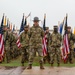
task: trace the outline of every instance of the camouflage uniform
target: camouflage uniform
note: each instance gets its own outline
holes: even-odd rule
[[[11,44],[11,52],[12,58],[16,58],[18,53],[16,42],[17,40],[17,36],[14,34],[12,34],[13,40]]]
[[[30,47],[29,60],[29,65],[27,69],[32,69],[32,63],[34,58],[36,54],[37,51],[40,58],[39,59],[40,66],[40,69],[44,69],[42,62],[43,64],[43,59],[42,55],[43,57],[42,46],[42,40],[44,36],[44,32],[42,28],[40,27],[38,23],[39,23],[39,18],[38,17],[34,17],[34,21],[33,19],[34,23],[32,27],[31,27],[29,32],[30,42]]]
[[[62,38],[62,37],[59,33],[54,31],[53,33],[51,34],[50,39],[50,46],[49,46],[51,50],[49,51],[51,58],[50,62],[51,60],[51,66],[53,66],[54,60],[55,55],[56,56],[58,67],[60,63],[60,59],[61,55],[60,56],[61,52],[60,49]],[[54,26],[54,30],[55,30],[56,27],[56,29],[59,27],[56,26]],[[57,31],[58,31],[59,30],[57,30]]]
[[[42,55],[43,51],[42,53],[42,39],[44,35],[44,33],[43,29],[39,26],[37,26],[37,27],[33,25],[34,26],[30,28],[30,53],[29,60],[29,64],[32,64],[34,57],[37,51],[39,53],[37,54],[41,57],[42,57],[43,53]],[[41,58],[39,59],[41,60]]]
[[[5,46],[5,50],[6,54],[5,52],[6,56],[7,64],[9,62],[11,58],[9,57],[11,57],[10,52],[10,44],[13,40],[11,33],[8,32],[8,30],[6,31],[4,31],[4,40]]]
[[[21,48],[22,53],[22,57],[21,62],[24,67],[24,62],[27,61],[28,61],[29,53],[29,37],[28,33],[30,32],[26,31],[28,32],[24,31],[20,36]],[[26,25],[25,28],[27,27],[28,28]]]
[[[68,54],[68,61],[71,63],[73,63],[72,59],[73,60],[74,47],[75,37],[75,36],[72,32],[68,32],[68,40],[69,42],[70,54]],[[71,27],[68,27],[68,29],[71,29]]]

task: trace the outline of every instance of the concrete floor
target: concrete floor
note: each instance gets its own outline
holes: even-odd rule
[[[54,68],[50,67],[45,67],[45,69],[43,70],[39,70],[41,69],[37,66],[34,67],[30,70],[24,68],[26,67],[20,67],[22,66],[18,67],[1,67],[0,65],[0,75],[75,75],[75,67],[70,68],[68,67],[52,67]]]

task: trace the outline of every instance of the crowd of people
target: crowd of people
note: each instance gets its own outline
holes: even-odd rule
[[[7,62],[7,63],[10,62],[11,57],[12,58],[18,57],[17,56],[21,55],[21,60],[22,66],[24,66],[24,62],[27,61],[28,61],[28,65],[27,69],[32,69],[32,66],[35,55],[36,57],[36,52],[38,53],[39,59],[40,69],[44,69],[43,63],[45,63],[47,59],[48,63],[52,64],[51,65],[52,67],[55,61],[54,62],[55,57],[57,61],[57,66],[60,66],[61,56],[61,52],[60,47],[64,44],[62,43],[63,41],[63,37],[58,31],[58,25],[54,25],[54,29],[52,33],[49,32],[49,27],[46,27],[46,28],[45,32],[42,27],[39,26],[39,21],[40,21],[38,17],[34,17],[33,24],[33,26],[29,28],[29,26],[27,25],[24,26],[24,32],[21,33],[19,39],[20,39],[21,47],[18,49],[16,44],[17,38],[14,33],[11,32],[8,26],[7,28],[6,25],[3,29],[5,30],[3,31],[4,37],[5,50],[5,54]],[[71,32],[71,28],[69,25],[66,30],[67,30],[68,39],[70,52],[68,55],[67,53],[68,57],[66,61],[66,64],[69,60],[70,63],[73,63],[74,51],[75,35]],[[42,45],[42,39],[43,39],[46,34],[47,41],[46,46],[47,44],[47,55],[45,56],[43,56]]]

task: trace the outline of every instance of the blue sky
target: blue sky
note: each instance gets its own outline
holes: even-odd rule
[[[0,21],[1,21],[3,13],[6,13],[4,14],[8,17],[6,18],[9,18],[13,25],[14,23],[18,28],[19,29],[20,27],[23,14],[24,12],[26,16],[31,12],[31,17],[29,17],[28,19],[28,23],[32,24],[30,25],[31,27],[33,23],[34,22],[30,21],[30,18],[33,20],[34,17],[36,16],[40,17],[38,18],[43,21],[44,15],[45,12],[46,14],[46,26],[49,26],[50,29],[54,28],[53,27],[53,25],[57,25],[59,20],[61,23],[62,21],[66,15],[67,12],[68,14],[68,25],[72,26],[72,28],[75,27],[75,7],[74,9],[75,5],[75,0],[0,0]],[[40,21],[40,26],[42,26],[41,22]]]

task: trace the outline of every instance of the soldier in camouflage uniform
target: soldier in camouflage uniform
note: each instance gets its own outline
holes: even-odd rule
[[[34,23],[33,25],[30,29],[29,35],[30,37],[30,50],[29,61],[29,65],[27,69],[32,69],[32,63],[36,53],[37,51],[39,56],[40,57],[39,60],[40,65],[40,69],[44,69],[43,64],[43,58],[42,45],[42,40],[44,36],[44,31],[43,30],[39,25],[39,18],[38,17],[34,17],[34,21],[33,19]]]
[[[28,61],[29,56],[28,58],[29,54],[29,37],[28,32],[28,28],[27,24],[24,28],[24,32],[20,35],[21,49],[22,53],[22,59],[21,60],[22,66],[24,66],[24,62],[27,61]]]
[[[58,26],[54,26],[54,30],[50,37],[50,41],[49,46],[50,44],[49,48],[50,46],[50,54],[51,58],[50,63],[51,61],[51,65],[52,67],[54,63],[54,59],[56,55],[56,57],[58,66],[60,65],[60,60],[61,54],[60,56],[61,52],[60,49],[62,40],[62,36],[58,33]]]
[[[68,54],[68,60],[72,65],[73,61],[73,58],[74,48],[75,36],[71,31],[71,27],[69,26],[67,27],[68,35],[68,40],[69,44],[70,54]]]
[[[17,38],[17,34],[16,36],[13,30],[12,34],[13,40],[11,44],[11,51],[12,59],[17,57],[18,51],[18,49],[16,44]]]
[[[10,60],[12,60],[13,56],[13,50],[12,46],[14,39],[14,37],[11,29],[8,27],[8,33],[10,36],[9,35],[10,39]]]
[[[8,63],[9,63],[11,55],[10,54],[10,44],[13,40],[12,36],[7,27],[6,25],[4,28],[3,35],[4,35],[4,39],[5,49],[5,54],[7,62]]]
[[[50,35],[51,35],[49,32],[49,27],[46,27],[45,36],[46,34],[46,39],[47,51],[47,55],[43,58],[44,62],[45,63],[46,63],[46,59],[50,65],[50,56],[48,50],[48,43],[50,39]]]

